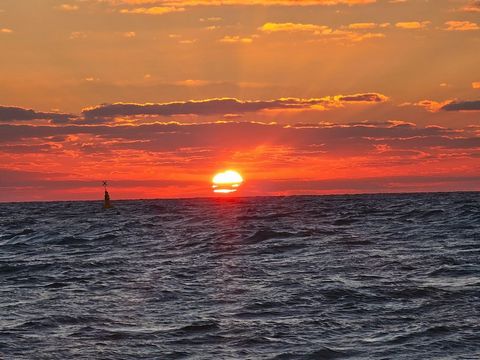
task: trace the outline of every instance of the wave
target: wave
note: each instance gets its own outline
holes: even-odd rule
[[[200,321],[189,324],[182,327],[177,330],[176,331],[176,332],[187,333],[187,334],[198,333],[216,331],[220,330],[220,328],[219,323],[213,320],[207,320],[205,321]]]
[[[8,359],[57,358],[165,359],[182,358],[227,359],[354,359],[421,358],[427,360],[442,358],[478,358],[477,304],[480,293],[478,278],[480,202],[480,193],[454,193],[317,197],[244,198],[227,200],[209,199],[120,201],[114,202],[117,211],[101,211],[99,202],[0,204],[0,310],[2,317],[1,357]]]
[[[322,348],[305,353],[284,353],[276,356],[271,359],[278,360],[293,360],[297,359],[314,360],[325,360],[345,358],[349,358],[357,353],[353,352],[350,353],[345,351],[335,350],[331,348],[324,346]]]
[[[243,242],[254,244],[262,242],[267,240],[274,239],[279,239],[298,238],[307,237],[313,234],[309,231],[290,232],[286,231],[277,231],[269,229],[263,229],[257,231],[252,235],[246,238]]]

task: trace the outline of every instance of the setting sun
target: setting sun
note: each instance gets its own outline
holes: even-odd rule
[[[243,177],[236,171],[232,170],[228,170],[223,172],[218,173],[213,177],[212,182],[213,183],[212,188],[215,193],[232,193],[237,191],[239,187],[243,182]]]

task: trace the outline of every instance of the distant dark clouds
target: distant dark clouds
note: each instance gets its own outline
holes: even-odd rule
[[[221,98],[193,101],[147,104],[124,103],[104,104],[83,110],[82,115],[88,119],[103,117],[131,116],[144,115],[170,116],[179,115],[194,115],[203,116],[225,114],[240,114],[250,112],[255,112],[264,110],[301,109],[321,108],[325,109],[329,107],[342,106],[343,103],[354,102],[376,103],[387,101],[386,95],[375,93],[363,93],[365,94],[344,95],[340,95],[329,97],[309,99],[289,98],[284,98],[267,101],[244,101],[233,98]]]
[[[366,94],[361,94],[349,95],[343,96],[341,95],[337,97],[339,101],[346,102],[382,102],[387,100],[387,97],[381,94],[375,93],[364,93]]]
[[[295,124],[264,123],[250,120],[217,122],[203,119],[190,123],[172,122],[126,123],[108,121],[112,118],[150,115],[168,117],[176,115],[194,115],[199,116],[241,114],[249,112],[310,109],[328,110],[356,103],[375,104],[387,101],[387,97],[378,93],[349,94],[310,99],[288,98],[266,101],[243,101],[233,98],[223,98],[192,101],[151,104],[119,103],[101,105],[86,109],[73,122],[70,114],[42,112],[16,107],[0,107],[0,120],[8,123],[0,125],[0,152],[14,154],[34,153],[51,154],[67,153],[71,151],[97,154],[131,150],[155,153],[172,152],[188,149],[225,150],[231,151],[255,148],[259,146],[276,147],[285,147],[298,154],[306,149],[314,149],[317,154],[329,154],[333,156],[353,156],[383,152],[392,154],[396,151],[428,151],[434,149],[480,149],[480,136],[472,129],[453,129],[436,126],[421,127],[405,121],[355,122],[338,124],[311,122]],[[435,110],[454,111],[480,110],[480,101],[456,101],[438,105]],[[51,124],[28,123],[28,120],[49,119]]]
[[[395,122],[379,123],[366,123],[345,125],[321,125],[309,124],[293,126],[247,122],[227,122],[225,123],[207,123],[183,125],[176,123],[161,123],[138,125],[119,125],[113,126],[97,125],[42,126],[20,125],[0,125],[0,136],[1,150],[5,152],[47,151],[52,144],[52,139],[65,138],[64,142],[54,142],[54,149],[59,149],[63,145],[80,152],[96,152],[122,150],[131,150],[153,152],[169,152],[187,148],[194,149],[241,150],[250,149],[260,146],[290,148],[294,153],[301,149],[315,149],[325,154],[355,156],[378,152],[378,147],[389,150],[427,150],[431,148],[456,149],[480,148],[480,136],[476,136],[473,131],[458,130],[435,127],[420,128],[408,123]],[[16,145],[29,143],[31,148]]]
[[[472,101],[454,101],[445,105],[441,108],[441,110],[448,111],[480,111],[480,100],[476,100]]]
[[[29,144],[19,144],[17,145],[0,145],[0,152],[15,154],[41,153],[42,152],[47,153],[55,149],[49,144],[27,145]]]
[[[37,189],[53,189],[58,190],[69,189],[73,189],[81,187],[85,187],[98,188],[99,182],[98,180],[74,180],[70,179],[66,180],[62,178],[68,175],[64,173],[41,172],[17,170],[0,167],[0,189],[11,187],[36,187]],[[112,183],[117,187],[128,186],[152,186],[165,187],[185,183],[185,181],[159,180],[120,180]]]
[[[261,185],[265,190],[274,192],[283,191],[290,191],[321,190],[325,191],[332,190],[340,190],[364,192],[386,192],[391,191],[400,187],[403,191],[407,190],[409,186],[430,185],[434,183],[445,185],[450,184],[456,185],[461,184],[466,187],[474,185],[480,181],[480,176],[389,176],[384,177],[374,177],[351,179],[353,178],[340,178],[324,180],[307,181],[295,180],[284,180],[262,181]]]
[[[50,112],[39,112],[31,109],[27,109],[19,107],[0,106],[0,121],[8,122],[11,121],[19,121],[42,120],[49,120],[55,123],[65,123],[72,119],[74,116],[70,114]]]

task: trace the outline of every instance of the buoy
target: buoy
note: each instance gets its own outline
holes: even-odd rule
[[[109,194],[107,190],[107,181],[103,181],[104,191],[105,189],[104,196],[104,202],[103,207],[104,209],[108,209],[111,208],[110,198]]]

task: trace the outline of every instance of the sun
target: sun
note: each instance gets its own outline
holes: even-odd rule
[[[220,172],[215,175],[212,180],[213,185],[212,186],[214,193],[221,193],[225,194],[232,193],[236,192],[241,184],[242,184],[244,180],[242,176],[238,172],[234,170],[225,170],[227,171]]]

